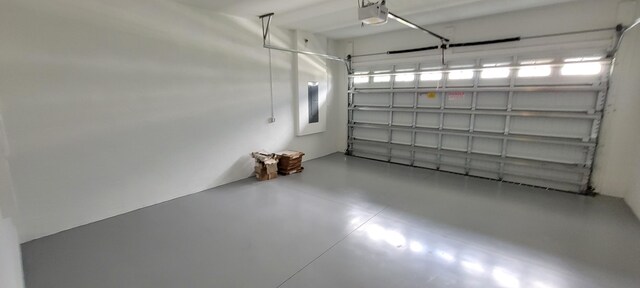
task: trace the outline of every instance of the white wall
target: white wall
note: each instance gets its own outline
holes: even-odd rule
[[[640,153],[636,153],[635,157],[635,168],[634,173],[631,179],[633,183],[625,196],[625,199],[627,203],[631,208],[637,217],[640,218]]]
[[[297,75],[294,87],[297,92],[297,104],[300,109],[296,110],[298,116],[296,120],[297,135],[307,135],[326,131],[327,126],[326,119],[327,111],[326,98],[328,82],[327,71],[327,63],[329,60],[315,56],[300,54],[296,54],[293,61],[294,71]],[[308,32],[295,30],[295,46],[297,50],[308,51],[324,54],[328,53],[327,41],[326,37]],[[317,82],[318,90],[318,122],[314,123],[309,123],[309,111],[308,82]]]
[[[166,0],[3,0],[0,4],[0,99],[11,153],[8,158],[11,169],[18,206],[17,223],[21,241],[26,241],[250,176],[253,167],[248,153],[259,149],[278,150],[287,148],[305,151],[307,160],[337,151],[338,136],[333,97],[329,97],[327,132],[295,138],[292,54],[273,51],[276,122],[268,125],[269,109],[267,50],[262,48],[259,20],[209,14]],[[292,45],[293,33],[275,29],[272,40],[275,45]]]
[[[17,232],[10,218],[4,218],[0,217],[0,287],[7,288],[19,288],[24,287],[24,281],[23,277],[19,242]]]
[[[16,216],[16,205],[11,174],[8,159],[10,154],[8,142],[6,135],[3,117],[1,112],[3,109],[2,101],[0,101],[0,212],[0,218],[8,218]]]
[[[640,136],[638,125],[640,121],[640,87],[640,75],[640,27],[636,27],[625,35],[621,48],[618,53],[612,78],[611,85],[603,127],[603,133],[601,137],[600,150],[596,158],[599,164],[596,168],[598,178],[594,179],[599,185],[597,190],[606,191],[615,191],[617,195],[622,195],[639,218],[640,216],[640,151],[638,147]],[[635,17],[640,17],[640,5],[636,5]]]
[[[619,90],[621,98],[630,99],[628,107],[626,107],[625,119],[618,119],[625,124],[617,127],[623,127],[625,132],[632,131],[629,134],[636,137],[627,137],[626,139],[629,150],[623,151],[617,150],[618,153],[628,155],[632,161],[629,170],[632,171],[630,177],[623,180],[631,182],[625,194],[625,200],[639,219],[640,217],[640,149],[638,149],[638,143],[640,143],[640,133],[636,133],[640,119],[640,86],[638,79],[640,75],[640,27],[636,26],[633,31],[632,29],[625,38],[622,50],[620,52],[620,61],[629,65],[628,70],[624,69],[618,70],[627,73],[619,77],[626,79],[627,87]],[[640,18],[640,3],[636,10],[636,18]]]
[[[638,177],[636,166],[638,161],[638,153],[637,144],[639,140],[637,130],[637,124],[640,120],[640,116],[637,112],[640,107],[640,84],[637,80],[640,75],[640,58],[638,52],[640,45],[637,28],[626,35],[622,47],[618,53],[613,73],[610,82],[610,86],[603,125],[594,170],[593,182],[597,192],[622,197],[628,194]],[[636,5],[635,10],[640,5]]]
[[[427,28],[451,38],[453,42],[475,41],[520,36],[527,36],[613,27],[623,21],[627,22],[632,19],[625,10],[629,7],[639,7],[631,1],[605,0],[582,1],[551,6],[432,26]],[[598,151],[592,180],[597,192],[608,195],[623,197],[628,189],[620,186],[629,187],[628,181],[620,179],[638,179],[632,176],[632,162],[637,160],[627,157],[638,151],[635,147],[637,141],[630,138],[631,133],[640,121],[640,114],[630,112],[638,109],[637,88],[625,88],[630,91],[634,89],[635,93],[619,93],[613,87],[610,95]],[[353,45],[351,52],[356,55],[436,45],[438,41],[431,37],[424,36],[418,31],[406,29],[398,31],[340,41],[340,48],[349,50],[348,45]],[[510,50],[530,46],[577,42],[592,43],[593,47],[612,44],[612,31],[587,34],[547,38],[481,47],[448,50],[449,58],[455,57],[457,53],[485,50]],[[616,66],[617,75],[625,75],[627,85],[638,85],[638,63],[622,60],[625,64]],[[360,58],[366,60],[383,61],[390,56]],[[346,98],[346,89],[340,84],[337,89],[343,89],[338,93]],[[619,115],[611,122],[609,114],[616,110]],[[347,115],[343,112],[340,122],[347,123]],[[616,74],[612,85],[617,85]],[[637,48],[627,50],[634,51],[637,58]],[[421,62],[428,58],[422,55]],[[625,39],[629,42],[638,41],[631,39]],[[629,112],[620,112],[619,108]]]
[[[0,287],[7,288],[17,288],[24,287],[20,250],[17,232],[11,217],[15,216],[16,209],[11,176],[7,159],[9,151],[2,118],[2,114],[0,113]],[[0,112],[3,105],[0,101]]]

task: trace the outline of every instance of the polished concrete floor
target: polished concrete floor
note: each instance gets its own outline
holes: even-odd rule
[[[304,173],[263,182],[247,179],[84,226],[24,244],[23,255],[28,288],[172,287],[385,287],[532,287],[537,288],[640,287],[640,224],[622,200],[603,196],[587,197],[421,169],[413,168],[333,154],[329,156],[306,162]]]

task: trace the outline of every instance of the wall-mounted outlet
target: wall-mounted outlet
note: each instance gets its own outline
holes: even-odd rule
[[[276,119],[275,117],[271,117],[269,118],[268,119],[268,123],[273,123],[277,120]]]

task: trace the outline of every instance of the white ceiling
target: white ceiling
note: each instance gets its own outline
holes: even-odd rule
[[[233,15],[247,17],[255,17],[259,15],[274,12],[273,25],[284,28],[297,29],[322,34],[330,38],[338,39],[355,37],[407,28],[393,21],[381,26],[361,26],[357,18],[357,0],[177,0],[177,1],[200,8]],[[419,25],[428,25],[515,11],[573,1],[578,0],[387,0],[387,6],[389,10]]]

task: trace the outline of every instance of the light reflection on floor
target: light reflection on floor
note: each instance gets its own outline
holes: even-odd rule
[[[506,267],[492,265],[491,261],[483,262],[456,250],[452,249],[452,243],[464,246],[465,251],[471,248],[470,247],[451,239],[448,240],[449,244],[441,247],[436,244],[425,242],[431,237],[443,237],[438,235],[427,235],[430,233],[416,233],[426,235],[422,238],[413,238],[407,237],[398,229],[385,227],[380,224],[374,223],[372,224],[365,224],[356,235],[367,238],[368,242],[374,245],[377,245],[379,249],[390,249],[400,253],[405,252],[412,253],[421,257],[428,258],[432,261],[437,261],[444,265],[459,265],[461,271],[468,273],[469,277],[478,278],[487,278],[493,282],[489,285],[494,287],[515,288],[527,287],[540,288],[558,288],[549,284],[537,280],[531,276]],[[363,220],[360,217],[352,219],[350,223],[359,223]],[[473,251],[472,255],[480,255],[486,252],[480,250],[478,251]],[[495,255],[484,255],[486,260],[497,256]],[[522,285],[524,281],[528,285]]]

